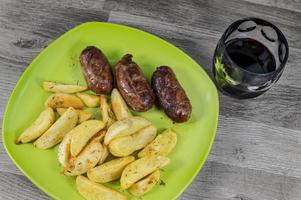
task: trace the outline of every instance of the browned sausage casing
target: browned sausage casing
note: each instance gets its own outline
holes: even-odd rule
[[[171,68],[167,66],[162,66],[157,68],[152,77],[152,85],[155,91],[157,97],[166,114],[175,122],[183,122],[187,121],[190,117],[192,110],[190,102],[184,90],[181,86]]]
[[[115,75],[117,87],[123,97],[127,103],[133,110],[141,112],[149,109],[153,106],[155,99],[155,95],[150,85],[147,81],[139,67],[136,63],[132,61],[132,55],[127,54],[115,65]]]
[[[108,61],[104,54],[97,48],[93,46],[90,46],[83,50],[80,57],[80,61],[82,69],[84,76],[89,88],[93,91],[98,94],[102,94],[104,93],[106,94],[110,93],[113,88],[113,78],[109,62]]]

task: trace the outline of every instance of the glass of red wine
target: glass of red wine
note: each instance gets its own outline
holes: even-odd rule
[[[272,87],[279,79],[283,71],[288,58],[289,51],[287,41],[282,32],[274,25],[264,20],[256,18],[247,18],[245,19],[239,20],[231,24],[224,33],[219,41],[215,50],[213,64],[213,73],[216,84],[220,91],[227,95],[237,98],[243,99],[256,97],[262,94]]]

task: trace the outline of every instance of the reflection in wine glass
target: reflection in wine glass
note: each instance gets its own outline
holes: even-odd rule
[[[217,45],[214,56],[213,71],[216,83],[222,92],[234,97],[241,98],[248,98],[255,97],[263,93],[273,86],[276,81],[278,80],[282,73],[288,57],[288,45],[284,36],[278,28],[269,22],[255,18],[249,18],[234,22],[225,32]]]

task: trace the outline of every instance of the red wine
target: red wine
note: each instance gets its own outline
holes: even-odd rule
[[[224,33],[216,47],[213,60],[213,73],[216,84],[220,91],[227,95],[237,98],[245,99],[246,98],[252,98],[260,95],[269,90],[280,77],[282,73],[288,57],[288,44],[282,32],[274,25],[264,20],[256,18],[248,18],[239,20],[231,24]]]
[[[272,54],[268,49],[268,48],[256,40],[249,38],[238,38],[236,39],[230,40],[230,41],[226,43],[226,50],[229,56],[236,65],[250,72],[261,74],[263,74],[275,71],[276,67],[275,59],[274,58]]]

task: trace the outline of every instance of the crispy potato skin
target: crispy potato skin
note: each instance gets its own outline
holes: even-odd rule
[[[78,115],[75,109],[71,107],[70,107],[47,131],[34,142],[34,146],[40,149],[45,149],[50,148],[61,142],[66,134],[72,129],[75,127],[78,121]]]
[[[78,115],[79,119],[78,117],[78,123],[81,123],[91,118],[93,114],[93,113],[89,111],[79,110],[81,109],[76,109],[76,111]],[[63,115],[64,112],[66,112],[67,108],[57,108],[56,110],[59,115]]]
[[[104,183],[112,181],[117,179],[120,178],[121,175],[124,169],[127,165],[135,160],[136,159],[132,156],[127,156],[129,157],[118,158],[102,164],[102,165],[96,167],[89,170],[87,173],[88,178],[94,182]]]
[[[112,91],[111,95],[111,99],[112,109],[117,119],[118,120],[122,120],[127,118],[132,117],[132,115],[128,107],[123,98],[119,92],[118,89],[114,88]]]
[[[87,89],[87,86],[73,85],[64,84],[47,81],[45,81],[44,80],[43,85],[44,90],[56,93],[74,93],[83,91]]]
[[[76,96],[80,98],[84,103],[87,107],[95,107],[99,106],[99,97],[96,95],[89,94],[85,93],[76,93]]]
[[[157,170],[145,178],[141,180],[140,180],[131,186],[128,190],[131,194],[138,197],[142,196],[146,193],[148,192],[159,182],[160,178],[160,172],[161,171]]]
[[[100,111],[101,119],[106,125],[108,127],[113,123],[117,120],[116,119],[114,113],[112,112],[111,107],[107,101],[107,97],[104,95],[100,95],[99,97],[100,107]]]
[[[128,136],[120,137],[113,140],[112,141],[109,145],[109,149],[111,153],[115,156],[120,157],[127,156],[131,154],[135,151],[143,148],[151,142],[156,136],[157,130],[155,126],[152,125],[142,129],[136,133],[132,135]]]
[[[152,124],[151,123],[151,122],[144,118],[142,117],[137,116],[133,117],[127,118],[126,119],[119,121],[114,122],[110,127],[109,127],[104,139],[104,144],[107,145],[114,139],[118,137],[121,137],[131,135],[140,130]]]
[[[72,157],[70,158],[68,163],[64,169],[64,174],[68,176],[76,176],[85,173],[90,169],[91,169],[96,166],[100,159],[103,153],[103,147],[101,143],[100,142],[101,136],[97,136],[99,137],[94,138],[81,152],[77,157]]]
[[[70,155],[70,145],[72,134],[73,133],[69,131],[65,136],[62,141],[59,145],[58,150],[58,155],[57,155],[59,163],[64,167],[66,167],[69,161]]]
[[[153,106],[155,99],[155,95],[152,89],[147,81],[138,65],[132,61],[132,55],[127,54],[115,65],[115,76],[116,82],[118,89],[123,97],[127,103],[133,110],[141,112],[149,110]]]
[[[192,111],[192,107],[188,98],[184,90],[178,81],[175,74],[170,67],[166,66],[162,66],[157,68],[152,77],[152,85],[155,91],[157,97],[166,114],[175,122],[183,122],[187,121],[190,117]]]
[[[51,95],[50,95],[46,101],[45,103],[45,107],[50,107],[54,109],[59,108],[67,108],[72,107],[76,109],[83,109],[84,105],[82,101],[77,97],[73,95],[69,94],[61,93],[55,93]]]
[[[110,188],[98,183],[95,183],[83,176],[77,176],[76,181],[76,187],[78,191],[85,199],[90,200],[126,200],[128,199],[125,195]]]
[[[147,156],[156,155],[167,156],[173,149],[176,146],[177,142],[177,137],[176,133],[175,133],[169,129],[168,129],[159,135],[150,143],[142,150],[138,153],[138,157],[143,157]]]
[[[36,120],[25,130],[23,132],[18,138],[16,141],[16,144],[18,144],[30,142],[36,139],[44,133],[55,121],[55,115],[53,109],[49,107],[48,107],[43,111],[42,111]]]
[[[80,124],[71,130],[70,132],[72,132],[72,136],[70,146],[70,151],[72,156],[74,157],[78,155],[86,145],[91,138],[95,135],[102,129],[106,126],[105,125],[102,121],[96,120],[88,120]]]
[[[98,163],[98,165],[100,165],[105,162],[106,159],[109,155],[109,151],[107,146],[103,145],[103,151],[100,159]]]
[[[170,160],[169,158],[162,156],[147,156],[136,160],[128,165],[126,167],[122,173],[120,180],[120,184],[122,189],[126,189],[130,187],[139,180],[155,171],[156,170],[161,168],[169,164]]]
[[[93,46],[90,46],[85,49],[82,52],[80,56],[80,60],[81,66],[84,76],[89,88],[93,91],[98,94],[107,94],[111,92],[113,88],[113,78],[110,65],[106,57],[102,52],[101,50]]]

